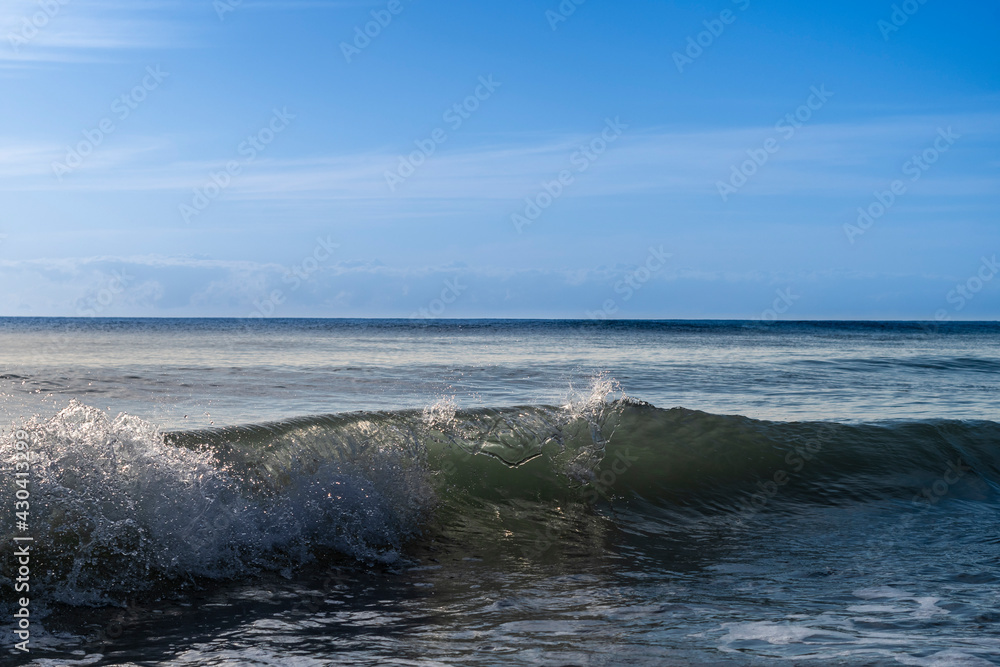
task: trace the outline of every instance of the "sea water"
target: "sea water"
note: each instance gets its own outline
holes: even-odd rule
[[[993,323],[306,320],[14,319],[0,319],[0,603],[3,661],[10,664],[508,665],[717,664],[1000,665],[1000,325]],[[30,653],[16,650],[18,551],[30,536]],[[27,479],[28,515],[17,515],[18,479]],[[21,451],[28,451],[30,474],[17,476]]]

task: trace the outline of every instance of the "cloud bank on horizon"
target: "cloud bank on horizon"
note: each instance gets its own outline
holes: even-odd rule
[[[10,0],[0,11],[0,121],[0,316],[461,317],[860,319],[999,319],[1000,200],[1000,55],[994,41],[1000,6],[962,1],[847,2],[818,6],[750,0],[685,1],[513,0],[501,3],[428,3],[412,0],[267,2],[246,0]]]

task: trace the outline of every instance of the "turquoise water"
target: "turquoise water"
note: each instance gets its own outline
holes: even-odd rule
[[[34,537],[32,652],[9,654],[12,664],[581,664],[999,664],[997,497],[1000,472],[1000,324],[845,323],[226,320],[52,320],[0,319],[0,395],[5,423],[0,514],[4,562],[13,563],[15,430],[28,434],[32,458],[30,534]],[[8,569],[0,582],[8,620],[15,597]]]

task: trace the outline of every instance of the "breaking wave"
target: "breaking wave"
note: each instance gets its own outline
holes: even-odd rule
[[[285,573],[316,560],[340,559],[390,566],[405,560],[405,546],[431,526],[530,503],[588,513],[621,506],[637,513],[650,508],[679,522],[706,516],[745,517],[757,512],[788,512],[805,505],[880,502],[942,506],[940,488],[960,477],[966,482],[949,500],[997,503],[1000,476],[1000,424],[989,421],[927,421],[848,424],[821,422],[776,423],[674,408],[662,409],[624,396],[614,382],[602,380],[564,405],[462,410],[449,398],[423,410],[322,415],[217,429],[167,432],[126,413],[115,417],[77,402],[50,419],[37,418],[15,427],[28,432],[32,463],[30,529],[37,545],[38,588],[55,601],[78,605],[112,604],[136,593],[198,579],[231,579],[265,571]],[[6,482],[0,489],[0,532],[9,533],[14,525],[14,485]],[[3,479],[14,480],[14,436],[7,435],[0,450]],[[4,598],[11,599],[12,580],[0,580]],[[0,535],[7,558],[13,535]]]

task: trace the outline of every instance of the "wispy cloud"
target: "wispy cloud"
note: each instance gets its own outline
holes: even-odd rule
[[[76,63],[108,60],[113,52],[129,49],[145,49],[183,46],[187,40],[183,22],[170,13],[179,6],[175,2],[113,2],[90,0],[52,0],[40,3],[29,0],[6,0],[0,10],[0,65],[9,70],[47,63]]]
[[[0,281],[10,287],[0,294],[0,315],[71,316],[94,313],[105,316],[260,316],[257,305],[279,293],[278,303],[264,315],[279,317],[407,316],[418,313],[448,288],[458,295],[441,315],[452,317],[527,316],[585,318],[597,308],[638,265],[625,263],[586,269],[551,267],[519,269],[452,264],[436,266],[388,266],[376,261],[352,261],[332,258],[306,274],[279,263],[149,255],[0,261]],[[843,309],[843,315],[929,318],[928,301],[934,308],[957,277],[903,272],[868,272],[851,270],[771,271],[700,270],[683,267],[682,259],[676,257],[642,284],[634,299],[620,300],[620,317],[704,317],[705,293],[712,292],[718,315],[752,319],[773,300],[775,288],[793,286],[795,295],[808,295],[795,315],[807,318],[823,315],[824,308]],[[980,299],[967,317],[995,317],[995,300]],[[880,298],[888,288],[895,296],[888,303]]]
[[[524,139],[435,154],[404,183],[391,192],[384,176],[410,148],[288,159],[259,158],[234,177],[225,194],[227,199],[253,201],[276,200],[519,200],[537,190],[543,181],[551,181],[563,169],[573,170],[572,156],[593,136],[578,133],[529,142]],[[771,158],[739,196],[780,195],[836,195],[866,193],[873,186],[897,177],[900,164],[935,139],[938,128],[951,126],[963,137],[954,149],[965,153],[994,150],[1000,143],[1000,115],[968,114],[956,116],[894,117],[856,123],[820,124],[804,127]],[[747,160],[746,150],[757,149],[775,130],[766,126],[731,129],[630,130],[576,178],[586,186],[567,188],[566,197],[587,197],[650,193],[716,196],[716,183],[729,177],[731,166]],[[168,161],[172,148],[164,137],[130,137],[113,150],[98,150],[78,172],[60,182],[52,176],[51,162],[63,159],[66,147],[17,144],[0,151],[0,174],[7,176],[0,189],[11,191],[191,191],[238,154],[202,160]],[[992,173],[943,170],[921,186],[926,194],[993,195],[996,183]],[[990,164],[992,152],[981,164]]]
[[[378,0],[289,0],[285,1],[275,0],[259,0],[246,2],[238,6],[242,9],[270,10],[272,11],[308,9],[335,9],[373,7],[386,4]]]

